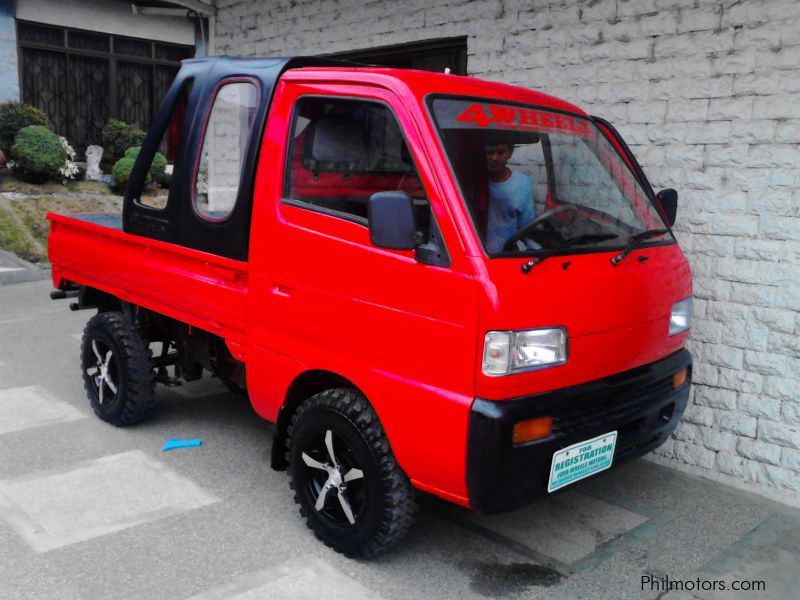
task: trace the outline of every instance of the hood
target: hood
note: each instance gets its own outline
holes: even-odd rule
[[[619,252],[598,252],[548,257],[524,275],[520,268],[528,259],[489,259],[483,261],[486,296],[481,311],[481,337],[487,330],[514,330],[553,326],[566,327],[570,352],[564,366],[499,377],[485,377],[478,364],[477,395],[491,399],[508,398],[577,384],[616,373],[662,358],[684,346],[686,333],[668,337],[668,324],[673,303],[691,295],[691,275],[689,266],[678,245],[674,243],[637,249],[615,267],[609,260]]]

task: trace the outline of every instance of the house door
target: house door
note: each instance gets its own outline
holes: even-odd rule
[[[396,45],[334,54],[329,57],[372,65],[378,65],[396,68],[416,69],[437,72],[443,72],[449,68],[451,73],[458,75],[467,75],[467,37],[458,37]]]

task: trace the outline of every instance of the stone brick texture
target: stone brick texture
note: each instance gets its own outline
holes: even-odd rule
[[[656,189],[674,187],[680,194],[676,234],[694,273],[694,325],[688,345],[695,359],[693,396],[675,436],[658,450],[659,460],[676,462],[693,471],[794,503],[800,498],[800,5],[797,0],[406,0],[398,3],[391,0],[218,0],[217,50],[234,55],[283,55],[327,53],[463,35],[468,36],[469,75],[534,88],[565,99],[614,122],[639,159]]]

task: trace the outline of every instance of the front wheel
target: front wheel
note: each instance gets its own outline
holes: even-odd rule
[[[116,426],[126,426],[138,423],[148,418],[153,410],[155,381],[149,346],[140,332],[119,312],[106,312],[95,315],[87,324],[83,335],[81,353],[81,365],[84,385],[93,410],[99,418]]]
[[[318,538],[335,550],[353,558],[369,558],[387,549],[399,541],[413,525],[417,511],[416,494],[407,477],[397,463],[376,414],[363,395],[353,389],[339,388],[324,391],[311,397],[300,406],[292,417],[287,438],[287,456],[290,467],[291,485],[302,516]]]

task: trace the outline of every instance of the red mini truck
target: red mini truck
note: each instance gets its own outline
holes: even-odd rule
[[[417,489],[485,514],[511,510],[653,450],[667,439],[688,403],[692,358],[684,348],[691,319],[691,273],[671,230],[678,200],[674,189],[655,194],[634,157],[612,126],[559,99],[522,88],[445,74],[343,65],[316,59],[239,59],[219,57],[185,61],[148,131],[127,186],[122,216],[49,216],[54,298],[75,297],[72,309],[96,308],[85,329],[81,353],[82,376],[94,413],[114,426],[134,425],[150,416],[156,403],[155,384],[178,385],[209,372],[249,399],[258,415],[276,424],[271,466],[287,470],[301,514],[321,541],[352,557],[369,557],[393,545],[414,523]],[[168,194],[155,193],[147,174],[159,148],[175,163]]]

